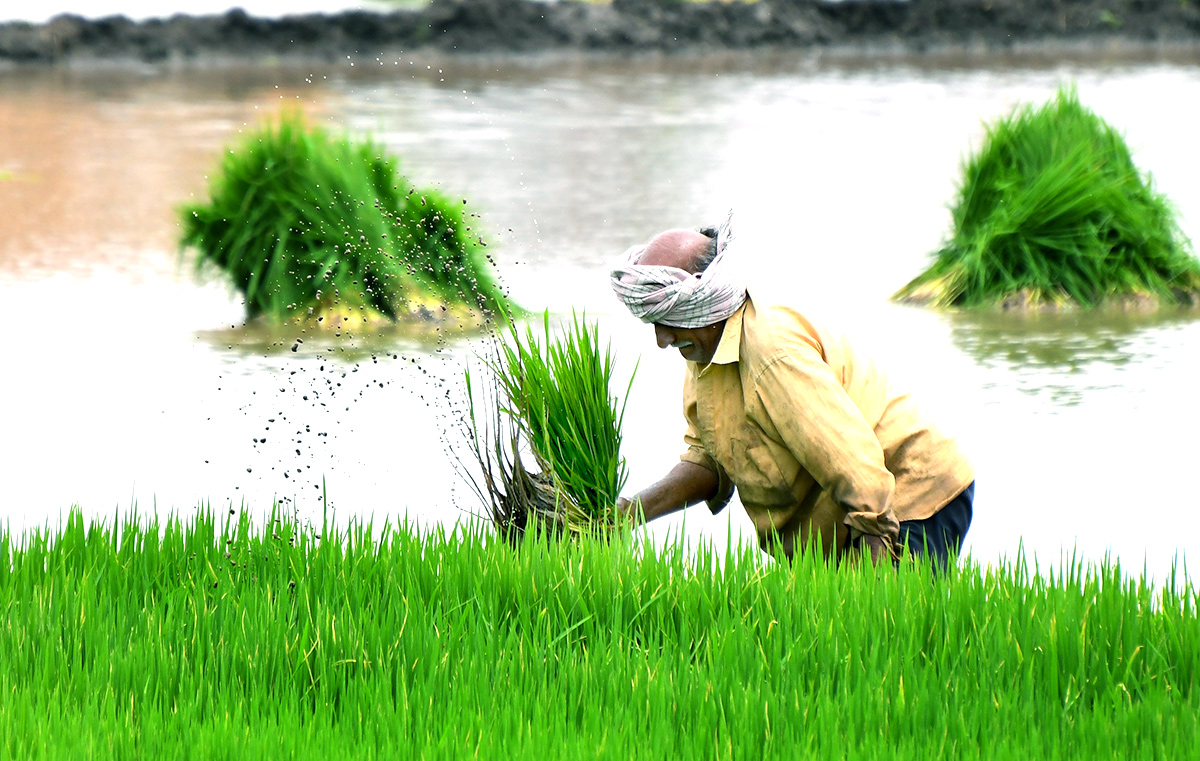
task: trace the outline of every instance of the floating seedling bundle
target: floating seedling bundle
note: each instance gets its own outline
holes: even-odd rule
[[[1026,104],[989,128],[981,150],[967,161],[953,214],[954,233],[929,269],[894,294],[896,300],[940,306],[1064,307],[1109,304],[1140,307],[1200,303],[1200,267],[1177,223],[1173,208],[1134,164],[1123,138],[1096,114],[1081,105],[1074,89],[1061,89],[1054,99],[1036,110]]]
[[[487,244],[464,218],[464,201],[456,203],[434,190],[418,190],[399,174],[396,161],[370,140],[355,143],[307,126],[299,115],[285,114],[277,124],[264,126],[227,153],[210,186],[210,200],[182,207],[182,246],[196,248],[198,271],[214,266],[228,275],[245,300],[247,316],[277,323],[298,320],[335,328],[410,320],[482,325],[497,310],[510,309],[490,272],[481,248]]]
[[[468,368],[465,378],[469,412],[463,423],[471,454],[478,467],[477,475],[465,468],[467,478],[500,534],[514,543],[528,531],[560,538],[608,532],[618,524],[619,514],[615,506],[628,474],[620,450],[624,406],[609,392],[614,376],[614,360],[610,345],[601,349],[597,326],[575,315],[560,335],[552,337],[548,312],[544,317],[542,338],[528,325],[524,333],[514,324],[494,342],[492,355],[484,361],[483,385],[477,384]]]

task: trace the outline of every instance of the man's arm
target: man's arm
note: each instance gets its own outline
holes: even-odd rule
[[[719,482],[717,474],[707,468],[691,462],[681,461],[672,468],[664,478],[637,493],[632,500],[618,499],[618,507],[633,518],[636,523],[647,522],[678,511],[690,505],[715,497]]]

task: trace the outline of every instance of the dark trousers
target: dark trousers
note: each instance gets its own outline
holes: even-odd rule
[[[907,554],[932,561],[936,570],[946,570],[950,554],[959,552],[973,516],[973,501],[975,486],[973,481],[966,489],[934,515],[926,519],[900,522],[899,527],[900,544],[907,547]]]

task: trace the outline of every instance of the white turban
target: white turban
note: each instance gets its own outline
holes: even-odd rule
[[[697,328],[717,323],[731,316],[746,300],[746,285],[726,256],[732,241],[731,218],[717,229],[717,255],[702,273],[693,274],[679,268],[664,266],[646,266],[638,264],[647,245],[633,246],[624,253],[620,262],[610,272],[611,284],[617,296],[636,317],[646,322],[681,328]]]

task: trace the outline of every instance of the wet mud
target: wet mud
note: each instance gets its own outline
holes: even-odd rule
[[[47,65],[94,61],[199,62],[215,59],[262,61],[282,58],[338,59],[409,54],[424,50],[460,54],[560,51],[702,53],[709,50],[787,49],[850,49],[908,54],[949,50],[992,52],[1042,46],[1200,51],[1200,0],[840,0],[779,0],[693,2],[681,0],[614,0],[610,3],[532,0],[434,0],[423,7],[402,7],[391,13],[353,12],[301,15],[271,19],[253,17],[237,10],[214,16],[177,16],[136,22],[120,16],[94,20],[62,15],[44,24],[0,23],[0,66]]]

